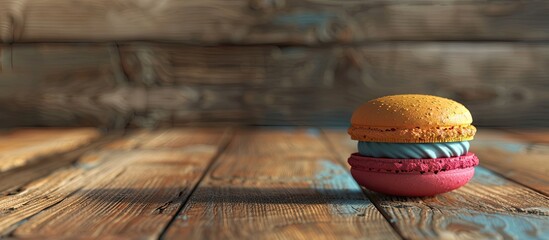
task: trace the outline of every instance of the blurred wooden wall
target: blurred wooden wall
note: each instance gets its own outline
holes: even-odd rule
[[[279,125],[346,125],[353,109],[363,102],[382,95],[402,93],[425,93],[448,97],[462,102],[472,111],[476,125],[496,127],[549,127],[549,1],[392,0],[356,1],[316,0],[212,0],[190,1],[166,0],[162,1],[106,0],[38,0],[34,1],[8,0],[0,3],[0,127],[27,126],[99,126],[111,128],[150,127],[214,124]]]

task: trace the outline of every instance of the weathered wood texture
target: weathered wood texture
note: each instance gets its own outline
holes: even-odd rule
[[[20,129],[7,132],[0,134],[0,173],[7,171],[14,168],[21,167],[34,161],[39,161],[41,158],[73,150],[84,145],[88,144],[99,137],[100,133],[95,129]]]
[[[542,239],[549,235],[549,208],[549,198],[533,190],[505,179],[482,167],[477,167],[474,178],[466,186],[451,192],[427,198],[414,198],[392,197],[365,190],[370,199],[381,208],[404,238],[417,239],[522,239]],[[356,151],[356,142],[352,142],[344,131],[325,131],[327,136],[336,152],[341,156],[342,160],[346,160],[349,154]],[[530,168],[524,165],[514,165],[520,168]],[[486,160],[481,155],[480,159],[481,163]],[[547,179],[548,174],[542,177]]]
[[[165,239],[351,239],[360,239],[367,235],[370,239],[398,239],[397,235],[371,202],[366,199],[346,169],[338,162],[327,148],[316,129],[304,130],[287,128],[272,130],[251,129],[239,131],[226,149],[212,167],[182,210],[168,229]]]
[[[66,46],[54,44],[48,45],[18,46],[3,46],[1,51],[0,70],[0,126],[86,126],[123,124],[131,113],[125,112],[125,108],[117,107],[125,101],[111,97],[118,86],[124,85],[124,77],[117,56],[117,50],[115,46],[107,45],[78,45]]]
[[[507,132],[513,133],[515,137],[520,139],[526,142],[533,143],[549,143],[549,129],[530,129],[532,130],[524,129],[520,130],[510,129],[506,129]]]
[[[481,129],[471,144],[471,149],[481,160],[482,165],[507,177],[536,190],[549,196],[549,145],[541,143],[530,143],[519,139],[514,135],[509,136],[509,134],[493,131],[482,134],[485,130]]]
[[[121,135],[120,133],[112,133],[107,136],[105,136],[98,140],[84,146],[81,146],[73,150],[56,154],[52,154],[41,157],[22,166],[0,173],[0,191],[0,195],[9,195],[20,191],[21,187],[22,186],[36,179],[44,177],[61,168],[69,166],[74,163],[86,152],[95,150],[106,144]]]
[[[299,44],[344,43],[376,40],[549,40],[549,4],[544,1],[447,1],[443,4],[435,0],[394,1],[390,0],[368,1],[337,1],[327,0],[307,1],[303,0],[279,1],[234,0],[186,1],[169,0],[160,2],[152,0],[143,1],[119,0],[84,0],[72,1],[54,0],[32,1],[9,0],[0,2],[0,40],[6,43],[17,42],[76,42],[142,40],[175,41],[189,43],[212,44],[226,43],[237,44]]]
[[[549,69],[549,44],[499,43],[383,43],[352,47],[335,46],[322,48],[259,46],[239,47],[195,47],[167,44],[142,44],[136,43],[117,46],[108,44],[84,45],[14,45],[1,47],[0,98],[0,126],[103,126],[108,128],[170,126],[216,123],[229,123],[259,125],[283,124],[302,125],[318,124],[327,125],[347,125],[351,112],[364,101],[387,94],[406,93],[425,93],[449,97],[464,103],[472,112],[477,126],[549,127]]]
[[[541,157],[549,155],[546,145],[518,137],[520,132],[505,132],[480,130],[473,144],[484,166],[492,168],[498,175],[483,167],[477,167],[476,175],[470,183],[459,190],[429,198],[413,198],[391,197],[368,191],[362,192],[350,176],[343,163],[350,153],[355,151],[356,143],[350,140],[344,129],[319,131],[314,129],[278,128],[257,128],[243,129],[234,133],[225,129],[205,129],[187,128],[150,131],[140,130],[121,138],[117,136],[96,148],[78,147],[84,151],[74,164],[63,167],[43,178],[33,179],[11,191],[0,195],[0,238],[57,239],[91,238],[110,239],[142,238],[147,239],[167,238],[280,239],[399,239],[543,239],[549,235],[549,197],[541,193],[539,185],[530,185],[508,169],[512,167],[517,171],[547,171],[532,169],[530,163],[544,169],[548,164],[544,161],[524,159],[531,155]],[[511,157],[500,164],[488,155],[504,151]],[[25,131],[39,133],[35,130],[0,132],[0,137],[12,137],[16,132],[21,137]],[[89,130],[85,129],[79,133],[75,130],[67,130],[67,135],[81,135]],[[537,174],[538,178],[547,179],[548,175]],[[12,148],[0,148],[0,154]],[[0,185],[7,179],[0,176]],[[37,134],[37,140],[47,134]],[[43,141],[36,141],[37,146],[42,146]],[[365,199],[364,192],[372,201]]]
[[[225,129],[213,129],[209,130],[193,129],[179,130],[173,129],[164,131],[142,132],[111,144],[99,151],[89,152],[79,160],[77,165],[61,170],[47,177],[23,187],[19,192],[11,195],[0,197],[0,231],[12,237],[23,238],[49,238],[53,239],[82,237],[99,238],[157,238],[188,196],[221,146],[228,140]]]

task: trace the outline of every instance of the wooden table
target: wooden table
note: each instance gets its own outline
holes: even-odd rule
[[[461,189],[434,197],[418,198],[391,197],[361,189],[349,174],[346,159],[356,148],[343,129],[289,128],[191,128],[102,133],[94,129],[19,129],[0,132],[0,236],[18,238],[102,238],[234,239],[463,239],[549,239],[549,131],[480,130],[472,145],[481,162],[472,181]]]

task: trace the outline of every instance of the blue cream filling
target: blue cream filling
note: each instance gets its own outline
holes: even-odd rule
[[[364,142],[360,141],[358,144],[358,150],[361,155],[365,156],[383,158],[402,158],[400,159],[412,158],[416,159],[421,158],[440,158],[460,156],[465,154],[468,152],[470,145],[468,141],[437,143],[391,143],[369,142]]]

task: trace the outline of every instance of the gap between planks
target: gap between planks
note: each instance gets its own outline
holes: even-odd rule
[[[187,197],[181,204],[177,210],[174,215],[166,225],[159,235],[158,239],[164,239],[167,232],[169,228],[173,223],[176,219],[178,215],[182,210],[185,206],[190,198],[194,193],[200,184],[206,176],[211,170],[213,165],[215,165],[221,155],[227,148],[230,143],[234,137],[235,134],[233,129],[231,129],[228,134],[229,136],[226,137],[227,140],[223,142],[216,153],[212,158],[212,159],[200,177],[197,182],[192,188]]]
[[[286,128],[255,128],[241,129],[209,170],[206,176],[200,183],[163,237],[167,239],[188,238],[235,238],[239,239],[260,238],[280,238],[309,239],[319,237],[325,239],[344,238],[353,239],[368,236],[378,239],[397,239],[401,238],[365,196],[339,161],[335,160],[333,152],[329,151],[318,129],[288,127]]]

